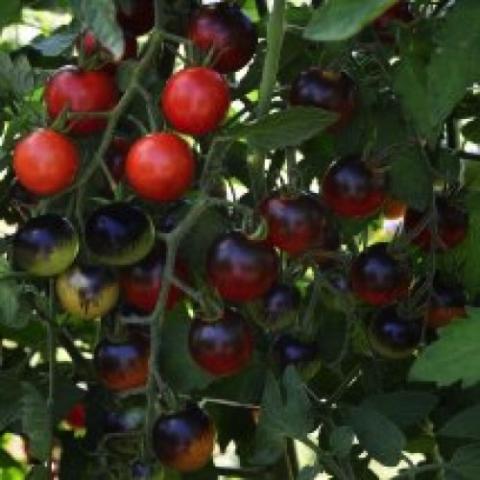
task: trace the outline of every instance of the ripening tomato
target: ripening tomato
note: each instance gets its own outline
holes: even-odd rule
[[[83,71],[74,66],[67,66],[56,71],[47,82],[44,95],[45,101],[50,118],[54,120],[66,109],[74,113],[105,112],[112,110],[117,103],[119,96],[113,75],[103,71]],[[106,124],[106,118],[92,118],[87,116],[83,119],[77,119],[69,121],[71,132],[77,134],[90,134],[103,130]]]
[[[126,176],[130,185],[141,197],[158,202],[175,201],[185,194],[192,184],[195,173],[195,161],[192,150],[184,140],[176,135],[165,133],[154,133],[139,139],[130,149],[126,163]]]
[[[154,5],[154,0],[129,0],[131,1],[127,4],[121,2],[118,6],[117,18],[120,25],[127,31],[136,36],[140,36],[146,33],[152,29],[154,25],[155,14]]]
[[[361,299],[370,305],[383,306],[391,304],[407,295],[410,284],[410,272],[407,264],[396,258],[389,252],[387,243],[377,243],[365,249],[353,262],[350,273],[351,286],[354,293]]]
[[[190,405],[184,410],[173,414],[160,416],[155,422],[152,433],[152,443],[154,452],[161,463],[166,466],[180,472],[192,472],[205,466],[212,458],[216,434],[214,424],[205,412],[196,406]]]
[[[224,299],[233,302],[247,302],[263,296],[269,290],[276,280],[278,275],[278,258],[273,248],[262,241],[250,239],[240,232],[230,232],[217,238],[209,250],[207,261],[207,270],[210,283]]]
[[[161,105],[164,116],[173,127],[180,132],[198,136],[204,135],[217,129],[225,117],[230,106],[230,91],[227,83],[219,73],[211,69],[203,67],[192,67],[177,72],[169,79],[162,94]]]
[[[293,285],[283,284],[276,284],[267,292],[264,298],[264,307],[268,320],[274,320],[283,315],[295,311],[300,307],[301,297],[299,290]]]
[[[466,316],[466,297],[462,286],[452,284],[448,285],[435,279],[432,293],[426,314],[426,320],[428,327],[435,329],[443,327],[449,324],[452,320]]]
[[[195,319],[190,327],[189,340],[189,350],[196,363],[209,373],[215,376],[227,376],[236,374],[245,368],[251,359],[253,351],[253,337],[250,327],[243,317],[238,312],[231,310],[226,310],[221,318],[215,321],[205,321],[199,318]]]
[[[72,407],[65,418],[65,421],[69,427],[76,430],[85,428],[86,424],[86,411],[85,406],[81,401]]]
[[[53,195],[69,187],[74,181],[79,165],[80,159],[78,151],[72,141],[65,136],[50,129],[38,129],[25,137],[16,145],[13,157],[13,167],[18,181],[29,191],[40,196]]]
[[[203,6],[195,12],[189,24],[188,37],[198,49],[207,54],[211,54],[213,59],[212,67],[221,73],[231,73],[240,70],[251,60],[255,52],[258,41],[258,36],[255,26],[248,16],[244,14],[238,5],[220,2],[216,4]]]
[[[383,207],[383,211],[384,217],[388,220],[398,220],[404,218],[406,211],[407,207],[405,203],[397,199],[390,196],[387,196],[384,203]]]

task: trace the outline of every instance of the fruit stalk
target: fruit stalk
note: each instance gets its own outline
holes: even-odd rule
[[[56,337],[53,324],[54,310],[54,296],[55,286],[54,279],[50,279],[49,282],[48,293],[49,297],[48,310],[48,320],[46,324],[47,334],[48,357],[49,369],[49,385],[47,402],[47,406],[51,435],[49,449],[48,467],[48,472],[53,472],[53,443],[55,422],[54,418],[55,396],[55,377],[56,355]]]

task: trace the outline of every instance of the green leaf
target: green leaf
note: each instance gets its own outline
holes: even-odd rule
[[[22,328],[25,326],[25,322],[21,319],[17,323],[17,314],[19,310],[18,294],[15,283],[7,280],[0,281],[0,322],[7,327],[18,328]]]
[[[436,405],[438,399],[430,393],[411,391],[397,391],[390,393],[382,394],[371,396],[365,399],[362,406],[376,410],[384,415],[401,428],[405,428],[416,424],[426,418]]]
[[[47,468],[41,465],[35,465],[30,471],[27,477],[27,480],[48,480],[50,477],[49,472]]]
[[[7,373],[2,373],[0,376],[0,429],[2,430],[20,417],[20,411],[18,407],[18,403],[22,397],[23,391],[21,383],[13,374]]]
[[[70,26],[68,27],[63,27],[55,32],[55,33],[47,37],[40,37],[34,40],[31,44],[32,47],[40,52],[43,56],[52,57],[59,56],[73,46],[73,45],[79,34],[77,29]]]
[[[34,89],[34,81],[33,72],[26,56],[22,55],[18,56],[14,61],[5,52],[0,52],[0,96],[10,93],[18,97],[22,97]]]
[[[319,467],[315,466],[308,466],[303,468],[302,469],[297,476],[296,480],[315,480],[319,477],[318,476],[322,471]]]
[[[443,436],[458,438],[467,438],[480,440],[480,405],[476,405],[459,413],[452,418],[442,427],[438,433]]]
[[[249,125],[242,125],[227,131],[226,135],[245,139],[253,147],[265,151],[284,148],[290,146],[296,146],[309,139],[324,130],[335,121],[335,115],[314,107],[293,107],[285,111],[269,114],[256,122]]]
[[[480,477],[480,442],[462,447],[456,450],[449,464],[453,468],[460,474],[462,479],[469,480],[478,480]]]
[[[44,461],[49,457],[52,432],[51,432],[47,405],[46,401],[35,387],[28,383],[23,383],[23,396],[21,402],[21,412],[23,432],[29,437],[31,452],[34,457]]]
[[[356,435],[361,446],[376,460],[386,466],[396,466],[400,460],[402,451],[405,447],[406,443],[406,439],[403,433],[386,417],[373,409],[361,406],[363,407],[350,407],[347,413],[348,421]]]
[[[330,448],[333,454],[341,458],[346,457],[350,454],[355,438],[354,432],[351,427],[347,426],[339,426],[334,429],[330,435],[329,440]]]
[[[21,9],[21,0],[8,0],[0,2],[0,29],[20,19]]]
[[[315,12],[310,22],[307,26],[304,32],[304,36],[310,40],[321,41],[338,41],[347,39],[353,36],[359,32],[394,4],[398,0],[328,0],[324,5]]]
[[[469,141],[480,145],[480,119],[477,118],[465,124],[462,128],[461,132],[464,137]]]
[[[478,367],[480,360],[480,309],[470,308],[468,312],[468,318],[458,319],[445,327],[439,330],[439,339],[430,345],[422,352],[413,365],[409,376],[411,380],[434,382],[439,386],[446,386],[461,381],[464,388],[474,385],[480,381],[480,371]]]

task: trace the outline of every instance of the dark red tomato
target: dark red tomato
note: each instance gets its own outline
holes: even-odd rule
[[[134,143],[129,152],[126,163],[126,176],[130,185],[141,197],[158,202],[175,201],[185,194],[192,184],[195,173],[195,160],[192,151],[187,143],[177,135],[165,133],[155,133],[146,136]]]
[[[74,143],[68,137],[49,129],[38,129],[25,137],[16,145],[13,157],[13,169],[18,180],[28,191],[40,196],[53,195],[69,187],[73,182],[79,167],[80,159],[78,151]]]
[[[73,429],[81,429],[85,428],[86,422],[86,412],[85,405],[81,402],[74,405],[68,413],[64,421]]]
[[[260,210],[268,225],[268,234],[267,241],[277,248],[293,255],[298,255],[310,249],[321,247],[325,244],[328,230],[330,228],[326,210],[320,202],[312,196],[306,195],[291,197],[275,194],[262,203]]]
[[[189,406],[184,410],[173,414],[160,416],[155,422],[152,433],[152,443],[154,452],[161,463],[168,467],[181,472],[190,472],[201,469],[212,459],[216,433],[214,424],[205,412],[196,406]]]
[[[216,4],[203,6],[196,11],[191,19],[188,31],[188,37],[198,49],[207,54],[212,53],[213,62],[212,67],[221,73],[231,73],[240,70],[251,60],[255,52],[258,41],[258,36],[255,26],[248,16],[244,14],[238,5],[225,3]]]
[[[165,247],[161,244],[157,244],[147,256],[139,262],[122,270],[120,276],[120,283],[123,294],[123,301],[145,313],[151,313],[154,309],[156,305],[162,284],[166,258]],[[172,286],[169,291],[167,303],[167,308],[170,309],[174,307],[178,301],[184,297],[183,292],[174,286]],[[177,260],[174,275],[181,280],[186,280],[186,268]]]
[[[195,67],[182,70],[173,75],[168,81],[162,94],[161,105],[165,117],[174,128],[183,133],[200,136],[211,132],[217,129],[226,116],[230,103],[230,93],[228,84],[220,74],[211,69],[203,67]]]
[[[253,337],[250,327],[240,314],[232,310],[226,310],[220,320],[210,322],[197,318],[192,323],[189,335],[189,347],[192,357],[199,366],[214,376],[227,376],[237,374],[246,367],[251,358],[253,350]]]
[[[373,26],[380,38],[387,43],[391,43],[394,39],[393,35],[389,30],[395,22],[406,24],[410,23],[415,19],[411,11],[409,3],[404,0],[400,0],[374,21]]]
[[[369,166],[357,156],[348,156],[332,164],[329,168],[324,177],[322,185],[322,193],[326,203],[337,215],[349,218],[362,218],[375,214],[381,207],[385,199],[385,194],[386,178],[384,173]]]
[[[318,346],[313,342],[303,341],[289,335],[281,335],[275,343],[274,348],[274,352],[282,368],[285,368],[289,365],[301,365],[315,360],[318,356]]]
[[[87,30],[80,38],[78,41],[78,49],[82,51],[82,53],[88,57],[99,54],[102,60],[109,61],[109,62],[113,61],[113,56],[111,52],[100,44],[93,32]],[[136,59],[138,52],[138,46],[136,37],[130,34],[125,32],[124,35],[125,46],[123,54],[117,61],[118,62],[129,59]],[[109,63],[102,68],[113,73],[116,69],[116,65],[113,63]]]
[[[437,197],[436,202],[436,209],[437,213],[436,224],[436,228],[438,236],[438,241],[434,247],[438,250],[448,250],[453,248],[460,244],[465,238],[467,234],[469,225],[469,218],[467,212],[452,203],[444,197]],[[409,208],[406,213],[404,226],[407,234],[417,232],[421,224],[425,222],[426,212],[422,212]],[[432,240],[431,230],[427,224],[411,241],[427,252],[430,248]]]
[[[272,286],[278,277],[278,258],[273,248],[264,242],[250,239],[240,232],[230,232],[219,237],[210,248],[207,260],[207,271],[210,284],[215,288],[224,299],[233,302],[247,302],[263,296]]]
[[[427,307],[426,320],[428,327],[435,329],[448,325],[452,320],[466,316],[466,297],[462,288],[457,285],[449,285],[435,281],[433,290],[429,306]]]
[[[117,182],[124,180],[126,159],[132,144],[126,139],[122,137],[115,137],[109,147],[105,155],[105,163],[109,170],[113,178]]]
[[[144,336],[131,334],[127,339],[120,341],[112,341],[105,338],[96,346],[94,354],[94,363],[99,379],[106,388],[115,392],[122,392],[143,387],[146,384],[148,376],[149,354],[149,344]]]
[[[300,304],[301,298],[299,291],[295,286],[284,284],[276,284],[268,291],[264,298],[264,306],[267,316],[271,319],[275,319],[283,315],[298,309]]]
[[[350,280],[353,292],[361,299],[371,305],[384,306],[392,303],[407,295],[410,284],[410,274],[408,266],[389,253],[387,243],[377,243],[365,249],[353,262],[350,273]]]
[[[290,103],[295,106],[311,106],[320,108],[335,113],[339,116],[338,120],[330,127],[330,131],[335,131],[345,126],[350,120],[353,115],[357,103],[356,86],[353,80],[344,72],[338,72],[323,70],[320,68],[313,68],[303,72],[296,78],[292,85],[290,93]]]
[[[137,36],[143,35],[152,29],[154,25],[155,12],[154,9],[154,0],[130,0],[127,5],[125,2],[121,2],[118,7],[118,12],[117,16],[119,24],[127,31]]]
[[[368,334],[372,348],[378,353],[386,358],[395,359],[401,359],[409,357],[419,345],[421,339],[422,323],[422,319],[407,319],[400,316],[395,307],[390,307],[382,309],[369,325]]]
[[[389,196],[387,196],[384,203],[383,208],[383,212],[385,219],[390,220],[398,220],[404,218],[406,211],[407,207],[405,203],[400,200],[394,198]]]
[[[49,79],[46,86],[44,96],[48,112],[51,119],[56,119],[66,108],[75,113],[104,112],[112,110],[118,102],[119,94],[113,76],[103,71],[83,71],[74,66],[67,66],[56,71]],[[103,118],[87,118],[68,122],[72,132],[78,134],[88,134],[100,131],[105,127],[107,121]]]

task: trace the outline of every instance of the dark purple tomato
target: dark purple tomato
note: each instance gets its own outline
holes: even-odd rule
[[[426,317],[426,321],[429,328],[435,329],[443,327],[447,325],[455,319],[465,317],[466,315],[466,304],[467,302],[465,293],[462,287],[458,285],[451,285],[435,280],[434,286],[430,302],[427,308]]]
[[[263,296],[271,287],[277,279],[278,271],[278,258],[273,248],[264,242],[250,239],[240,232],[232,232],[219,236],[209,250],[207,261],[208,280],[224,299],[233,302],[247,302]]]
[[[353,262],[350,273],[350,280],[353,292],[361,299],[370,305],[383,306],[393,303],[407,295],[411,279],[408,265],[394,257],[388,250],[388,243],[377,243],[365,249]]]
[[[262,203],[260,210],[268,225],[268,234],[267,241],[272,245],[292,255],[297,255],[314,248],[322,248],[326,242],[327,235],[330,228],[326,210],[319,200],[312,196],[303,194],[298,196],[291,197],[275,193]]]
[[[215,441],[215,426],[206,413],[196,406],[190,406],[186,409],[173,414],[160,416],[155,422],[152,433],[152,441],[153,449],[159,461],[164,465],[180,472],[190,472],[201,469],[211,460]]]
[[[188,30],[188,37],[198,49],[208,55],[212,51],[213,68],[222,73],[231,73],[240,70],[251,60],[255,52],[258,40],[256,28],[248,16],[243,13],[238,5],[221,2],[216,4],[203,6],[195,12],[190,22]]]
[[[401,317],[398,313],[396,308],[392,306],[382,309],[369,325],[368,332],[369,337],[372,348],[378,353],[386,358],[395,359],[402,359],[410,356],[418,346],[421,339],[422,327],[422,319],[408,319]]]
[[[284,284],[276,284],[268,291],[264,298],[264,306],[267,316],[271,319],[275,319],[283,315],[298,309],[300,304],[301,298],[299,291],[295,286]]]
[[[131,142],[122,137],[114,137],[105,155],[105,163],[109,170],[113,178],[117,183],[123,180],[125,173],[125,164],[127,156],[131,146]]]
[[[154,0],[130,0],[127,2],[119,2],[117,16],[119,24],[128,32],[139,37],[152,29],[154,25],[155,15]]]
[[[319,68],[312,68],[301,73],[295,80],[292,85],[290,93],[290,103],[295,106],[309,106],[316,107],[338,114],[338,120],[329,128],[333,131],[339,130],[347,124],[352,117],[356,107],[357,101],[356,85],[352,79],[344,72],[338,72],[326,70]]]
[[[274,348],[274,353],[283,369],[289,365],[301,365],[313,361],[318,358],[318,348],[315,342],[308,341],[304,341],[287,334],[286,334],[279,337],[275,343]]]
[[[111,410],[106,412],[104,420],[104,431],[109,434],[116,434],[129,433],[141,430],[143,427],[145,420],[145,409],[140,407],[131,407],[120,410]]]
[[[463,209],[453,204],[444,197],[436,197],[436,229],[439,241],[435,246],[437,250],[449,250],[462,243],[468,233],[469,221],[468,213]],[[406,212],[404,224],[405,231],[407,235],[417,231],[417,235],[412,238],[412,242],[426,252],[431,248],[432,236],[430,226],[425,221],[427,213],[410,208]],[[425,228],[419,228],[423,222]]]
[[[384,173],[371,167],[357,156],[350,156],[333,163],[325,174],[322,185],[322,195],[329,208],[339,216],[350,218],[363,218],[377,213],[381,207],[385,199],[386,178]]]
[[[232,310],[226,310],[222,318],[216,321],[205,321],[196,317],[191,326],[189,336],[189,349],[193,359],[198,365],[211,374],[217,376],[227,376],[237,374],[246,367],[250,360],[253,352],[253,336],[249,325],[240,314]]]

